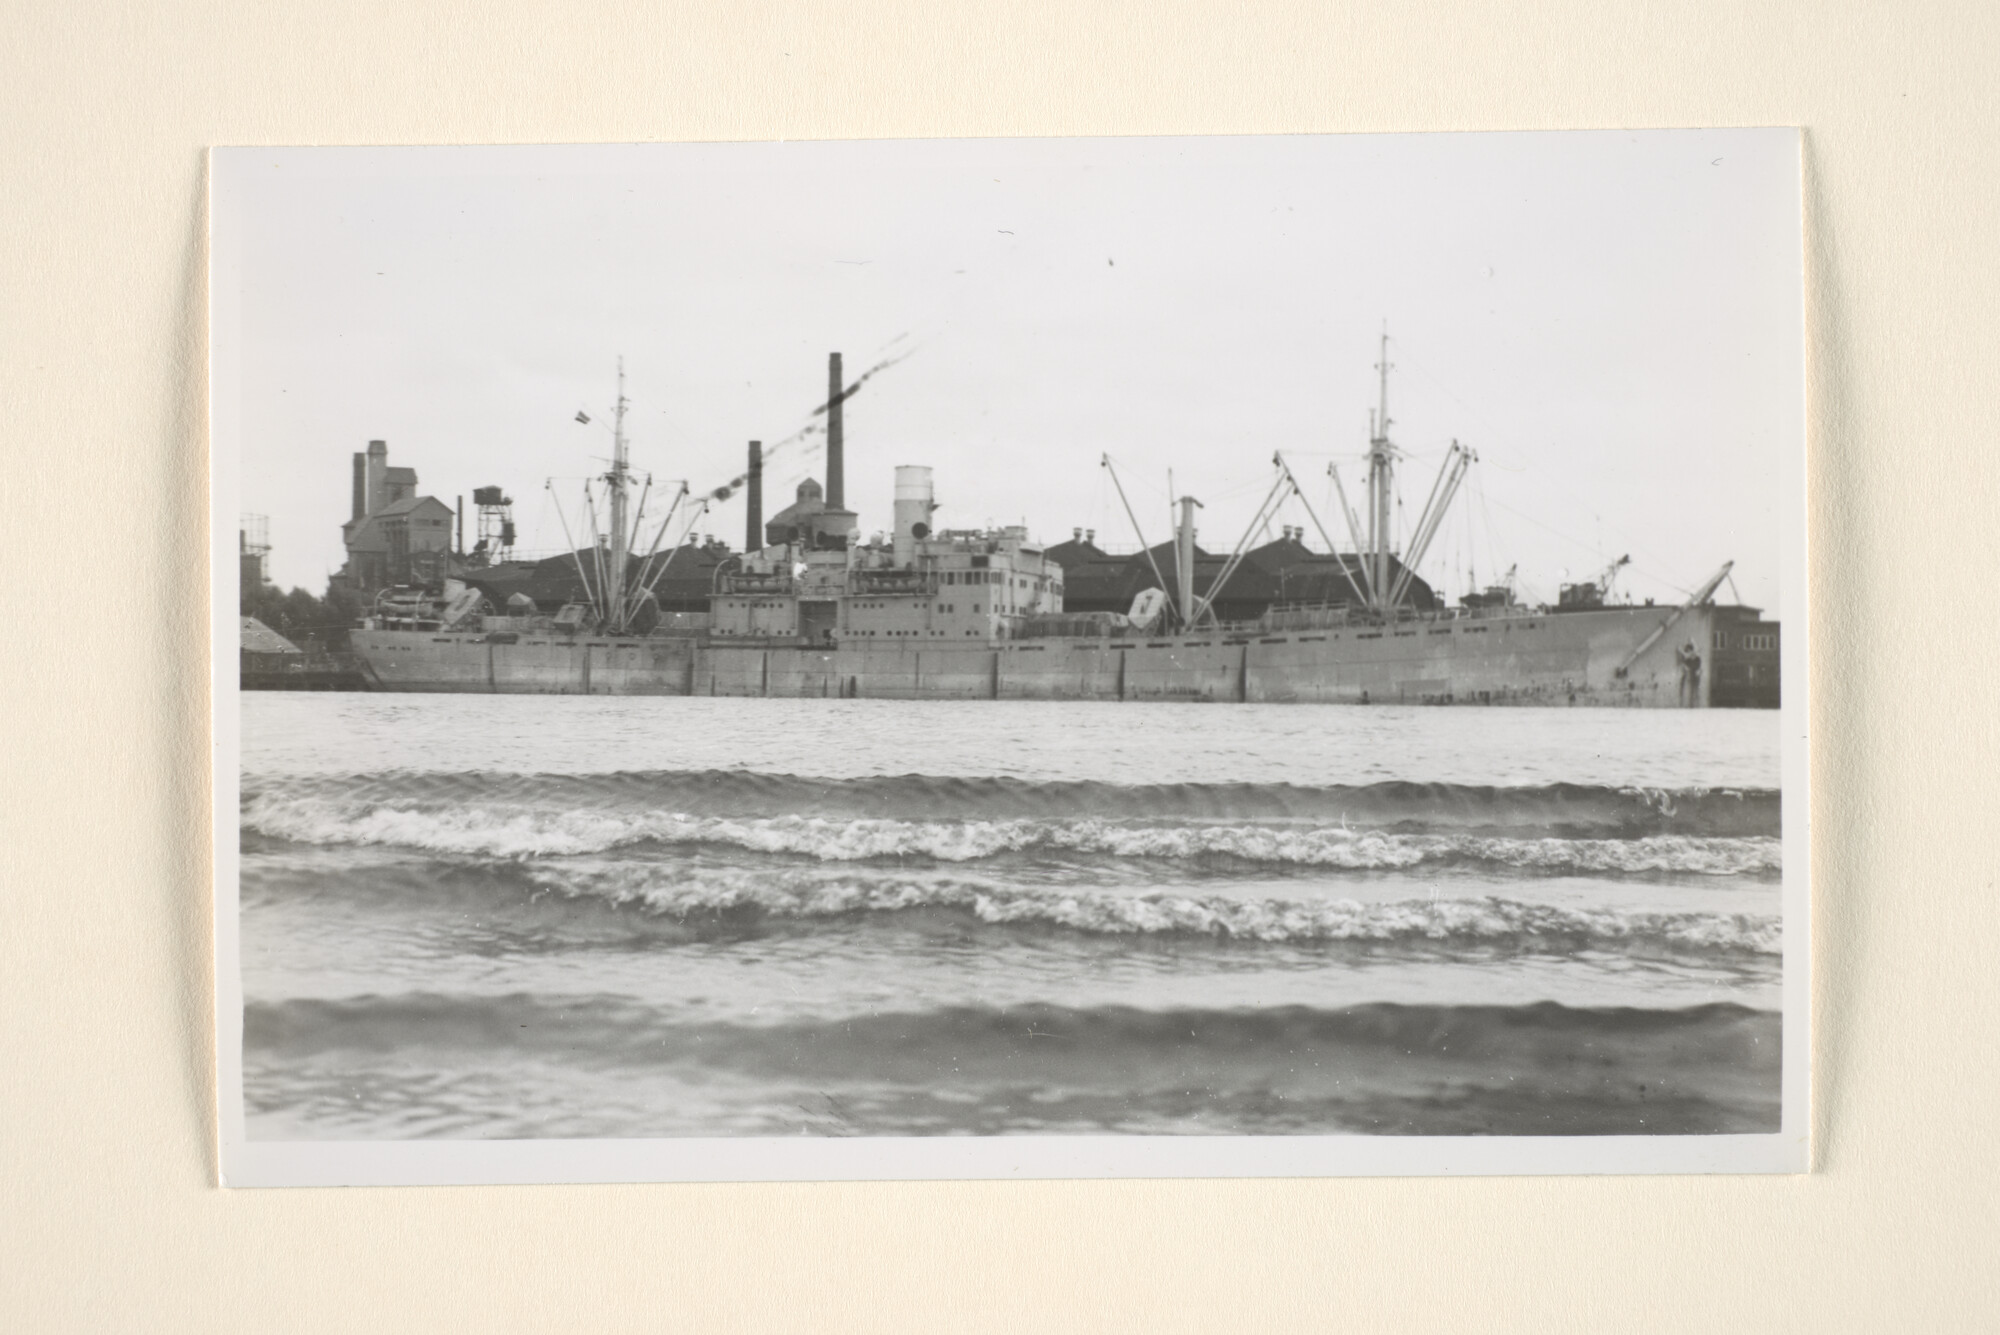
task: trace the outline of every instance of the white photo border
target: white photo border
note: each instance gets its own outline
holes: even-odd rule
[[[1060,1136],[340,1141],[250,1140],[243,1101],[243,996],[240,968],[239,874],[241,717],[237,666],[240,565],[234,539],[240,497],[242,356],[240,210],[233,165],[246,157],[324,152],[295,148],[215,148],[209,153],[211,665],[217,1108],[220,1184],[228,1187],[899,1180],[1707,1174],[1803,1173],[1811,1167],[1810,789],[1809,784],[1810,657],[1806,464],[1813,419],[1806,397],[1804,202],[1801,177],[1799,228],[1800,298],[1793,331],[1799,352],[1799,438],[1780,449],[1780,600],[1787,625],[1782,660],[1782,1032],[1780,1130],[1770,1134],[1625,1136]],[[493,153],[493,147],[363,149],[385,155]],[[1789,133],[1802,170],[1802,135],[1798,130],[1762,129],[1726,133]],[[1574,131],[1506,131],[1471,135],[1564,135]]]

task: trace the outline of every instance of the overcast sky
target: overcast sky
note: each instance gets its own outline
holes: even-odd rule
[[[240,448],[240,508],[269,517],[274,579],[318,592],[341,562],[352,454],[376,437],[446,503],[490,483],[513,494],[523,550],[561,550],[554,495],[575,515],[577,479],[603,466],[616,358],[626,358],[634,466],[708,491],[741,472],[745,441],[793,438],[824,398],[827,352],[842,350],[851,376],[904,352],[847,403],[847,500],[869,531],[888,526],[894,466],[933,465],[944,528],[1022,522],[1051,542],[1087,526],[1108,546],[1135,542],[1098,459],[1111,455],[1151,542],[1167,537],[1169,483],[1202,499],[1201,545],[1229,551],[1271,482],[1270,454],[1285,451],[1322,522],[1347,546],[1325,471],[1337,461],[1358,509],[1382,322],[1390,334],[1390,401],[1407,531],[1453,438],[1481,456],[1423,571],[1453,595],[1514,565],[1536,599],[1628,552],[1622,590],[1673,600],[1731,558],[1744,600],[1778,611],[1779,459],[1803,449],[1801,258],[1796,135],[1787,130],[1251,138],[934,141],[472,149],[224,150],[216,161],[217,448]],[[824,458],[817,433],[775,451],[765,475],[767,517]],[[742,544],[740,494],[697,529]],[[1313,522],[1293,501],[1275,523]]]

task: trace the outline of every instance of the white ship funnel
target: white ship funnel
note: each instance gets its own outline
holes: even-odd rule
[[[931,468],[927,466],[898,466],[895,470],[895,485],[893,511],[895,559],[899,565],[909,564],[914,558],[916,541],[929,536],[931,518],[935,508]]]

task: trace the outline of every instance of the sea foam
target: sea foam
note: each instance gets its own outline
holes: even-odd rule
[[[1573,839],[1406,833],[1289,823],[1158,823],[1094,818],[917,821],[792,815],[743,819],[656,811],[527,808],[496,805],[424,806],[266,793],[245,802],[243,827],[260,835],[303,843],[401,846],[445,854],[507,858],[576,856],[638,845],[721,845],[758,853],[839,862],[888,861],[918,858],[950,864],[1036,851],[1124,859],[1210,859],[1347,870],[1405,870],[1426,865],[1478,864],[1549,873],[1754,875],[1775,873],[1782,863],[1779,839],[1666,835],[1624,839]]]

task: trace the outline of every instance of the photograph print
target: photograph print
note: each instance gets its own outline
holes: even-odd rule
[[[1805,1170],[1808,1158],[1803,274],[1797,133],[1722,131],[214,150],[211,267],[219,1108],[228,1184]]]

